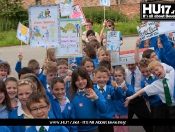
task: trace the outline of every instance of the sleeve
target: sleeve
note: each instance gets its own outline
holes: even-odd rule
[[[111,87],[111,95],[112,99],[116,100],[117,101],[123,98],[123,93],[121,89],[121,88],[118,87],[116,90],[111,86],[110,89]]]
[[[60,126],[61,128],[60,132],[69,132],[67,128],[64,126]]]
[[[22,63],[18,61],[17,62],[15,68],[15,70],[18,74],[19,72],[22,68]]]
[[[47,76],[42,74],[41,75],[39,78],[39,80],[43,85],[46,91],[47,91],[47,83],[46,79],[47,81]]]
[[[166,72],[170,72],[170,71],[174,70],[174,68],[164,63],[161,63],[161,64],[164,68]]]
[[[96,89],[94,89],[94,90],[98,97],[98,99],[94,100],[96,107],[97,105],[97,110],[102,113],[102,114],[107,112],[107,104],[105,99],[101,93]]]
[[[147,95],[149,96],[153,95],[158,94],[157,90],[153,85],[152,83],[151,85],[147,85],[147,86],[143,88]]]
[[[161,35],[160,34],[160,38],[164,49],[166,54],[167,58],[171,59],[172,64],[174,64],[175,62],[175,57],[174,59],[175,53],[175,51],[172,47],[172,46],[171,42],[170,42],[165,34]]]
[[[159,55],[158,56],[162,63],[163,61],[164,63],[164,50],[165,49],[161,48],[159,50]]]
[[[144,88],[145,86],[145,82],[144,81],[146,80],[142,79],[141,82],[141,88]],[[149,99],[149,97],[146,93],[145,91],[143,95],[145,99]]]
[[[141,41],[140,46],[139,44],[139,49],[144,48],[144,41]]]
[[[132,87],[131,85],[127,84],[126,83],[126,87],[129,89],[126,91],[126,97],[128,97],[134,94],[135,92]]]
[[[73,105],[71,105],[72,109],[71,110],[70,117],[68,118],[72,119],[75,119],[76,118],[75,114],[75,110]],[[78,132],[78,127],[76,126],[70,126],[70,132]]]
[[[154,47],[154,51],[156,51],[158,49],[157,42],[158,37],[156,36],[152,38],[151,38],[150,42],[150,46],[148,47]]]

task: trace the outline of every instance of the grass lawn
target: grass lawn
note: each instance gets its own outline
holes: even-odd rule
[[[20,45],[21,41],[16,38],[16,30],[10,30],[12,31],[0,32],[0,47],[9,46],[11,46]],[[137,34],[136,26],[140,25],[140,23],[133,22],[129,22],[125,23],[119,22],[121,23],[115,23],[115,29],[119,31],[121,31],[122,35],[128,35]],[[94,24],[93,26],[93,30],[99,33],[99,35],[102,28],[102,24]],[[83,31],[85,30],[83,26]]]

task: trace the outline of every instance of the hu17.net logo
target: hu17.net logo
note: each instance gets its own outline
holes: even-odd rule
[[[156,3],[148,2],[141,2],[140,5],[140,16],[141,20],[175,20],[175,3],[169,3],[171,2],[165,3],[166,2],[161,3],[157,3],[156,1]]]

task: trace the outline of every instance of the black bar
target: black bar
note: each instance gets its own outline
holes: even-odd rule
[[[160,125],[167,126],[173,126],[175,123],[175,119],[139,119],[75,119],[71,120],[65,119],[0,119],[0,126],[38,126],[42,125],[57,126],[61,126],[74,125],[78,126],[79,125],[85,126],[86,125],[104,125],[121,126],[140,126],[144,125],[151,126],[162,126]]]

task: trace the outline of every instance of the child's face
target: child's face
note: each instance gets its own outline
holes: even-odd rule
[[[87,31],[90,30],[91,30],[92,26],[92,24],[90,23],[86,23],[86,26],[85,27]]]
[[[127,67],[131,72],[134,72],[136,69],[136,64],[128,64]]]
[[[40,71],[40,67],[39,67],[35,69],[34,72],[35,75],[38,75]]]
[[[105,45],[106,47],[106,39],[103,39],[103,43],[102,41],[104,47]]]
[[[83,48],[83,50],[86,46],[86,44],[82,42]]]
[[[67,65],[59,65],[58,68],[58,73],[60,77],[65,77],[67,75],[68,67]]]
[[[86,61],[84,65],[84,66],[86,69],[89,75],[91,75],[94,70],[94,66],[92,62],[88,61]]]
[[[91,34],[87,37],[89,41],[93,39],[95,39],[95,35]]]
[[[56,73],[52,71],[50,72],[48,72],[47,75],[47,84],[50,85],[51,84],[51,80],[55,77],[56,77],[57,73]]]
[[[0,92],[0,104],[2,104],[5,98],[5,96],[4,92]]]
[[[109,30],[113,30],[114,28],[114,24],[113,26],[111,22],[107,22],[107,29]]]
[[[147,67],[146,68],[142,67],[140,67],[140,72],[141,72],[143,77],[148,78],[150,77],[150,73]]]
[[[76,80],[75,85],[78,87],[76,88],[82,89],[86,88],[87,83],[87,79],[83,78],[79,76],[78,75],[77,82]]]
[[[65,95],[66,91],[64,83],[56,82],[58,83],[54,84],[53,88],[51,88],[51,91],[54,96],[58,99],[63,99],[63,98]]]
[[[3,68],[0,68],[0,79],[2,79],[2,80],[6,78],[7,76],[7,69]]]
[[[40,99],[39,104],[38,102],[36,103],[32,103],[30,106],[31,115],[35,118],[33,119],[47,119],[48,117],[48,113],[50,109],[50,105],[47,104],[44,100],[45,99]]]
[[[13,81],[8,81],[6,85],[7,92],[10,98],[10,99],[14,99],[17,95],[17,83]]]
[[[160,79],[163,79],[165,77],[165,73],[163,67],[164,66],[158,66],[156,67],[152,70],[151,71],[152,74],[156,77]]]
[[[56,54],[54,53],[52,57],[52,60],[55,61],[56,61]]]
[[[109,78],[108,73],[104,72],[98,72],[95,74],[96,80],[97,78],[97,83],[100,87],[104,87],[106,85]]]
[[[116,83],[122,83],[124,79],[124,75],[120,72],[122,71],[115,71],[114,74],[114,78],[115,76]]]
[[[33,91],[30,85],[21,85],[23,86],[19,86],[18,89],[17,93],[19,101],[20,101],[22,105],[26,105],[26,102],[28,98]]]
[[[145,40],[144,44],[144,48],[149,48],[149,41],[147,41]]]
[[[83,51],[83,55],[84,57],[88,57],[86,53],[86,52]]]
[[[154,51],[152,54],[151,52],[150,59],[152,61],[158,61],[158,57]]]
[[[98,57],[99,61],[105,60],[109,61],[109,55],[105,50],[101,50]]]

